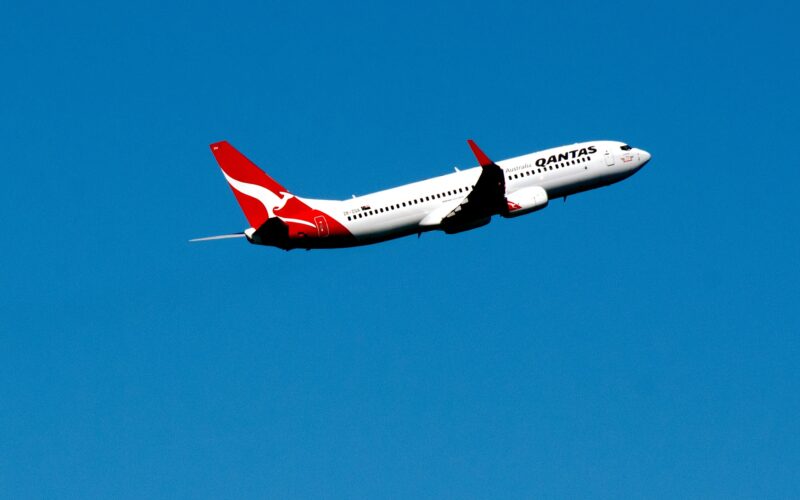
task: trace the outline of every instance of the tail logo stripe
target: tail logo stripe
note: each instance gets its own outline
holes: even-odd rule
[[[280,197],[265,187],[254,184],[239,181],[231,177],[223,170],[223,174],[230,185],[237,191],[243,194],[251,197],[261,202],[267,212],[269,218],[276,217],[273,210],[279,210],[283,208],[289,199],[293,197],[292,193],[282,192]],[[278,217],[285,222],[292,222],[302,224],[316,228],[314,224],[299,219]]]
[[[262,203],[270,218],[275,217],[274,210],[280,210],[292,196],[290,193],[282,192],[283,197],[279,197],[268,189],[260,185],[241,182],[231,177],[223,170],[223,174],[230,185],[239,192],[255,199]]]

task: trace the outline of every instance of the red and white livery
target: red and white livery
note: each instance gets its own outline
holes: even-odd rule
[[[494,162],[470,139],[469,144],[480,166],[345,200],[320,200],[296,196],[268,175],[226,141],[214,143],[210,147],[250,226],[241,233],[191,240],[195,241],[243,236],[253,244],[274,246],[285,250],[294,249],[339,248],[370,244],[433,230],[452,234],[486,225],[495,214],[508,218],[526,214],[546,207],[550,199],[563,197],[617,182],[631,176],[645,165],[652,156],[647,152],[616,141],[593,141],[556,148]]]

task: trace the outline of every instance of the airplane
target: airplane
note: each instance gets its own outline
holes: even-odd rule
[[[618,141],[592,141],[554,148],[494,162],[472,140],[467,140],[479,166],[412,183],[344,200],[322,200],[297,196],[268,175],[226,141],[211,143],[210,148],[250,226],[242,232],[189,240],[199,241],[244,237],[252,244],[272,246],[282,249],[327,249],[360,246],[435,230],[453,234],[485,226],[495,215],[512,218],[538,211],[548,206],[549,201],[619,182],[640,170],[652,158],[649,152]]]

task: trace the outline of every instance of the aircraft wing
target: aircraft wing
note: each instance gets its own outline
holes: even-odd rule
[[[437,226],[441,224],[444,219],[452,214],[459,208],[466,198],[460,198],[458,199],[452,200],[444,204],[430,213],[420,221],[419,225],[423,227]]]
[[[469,145],[482,168],[481,174],[471,192],[451,211],[441,220],[441,224],[445,230],[466,226],[488,218],[507,209],[507,204],[505,196],[505,177],[501,168],[484,154],[474,141],[468,140]]]

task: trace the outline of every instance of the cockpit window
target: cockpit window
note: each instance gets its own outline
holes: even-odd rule
[[[620,146],[621,150],[627,151],[632,149],[631,146],[627,145]]]

